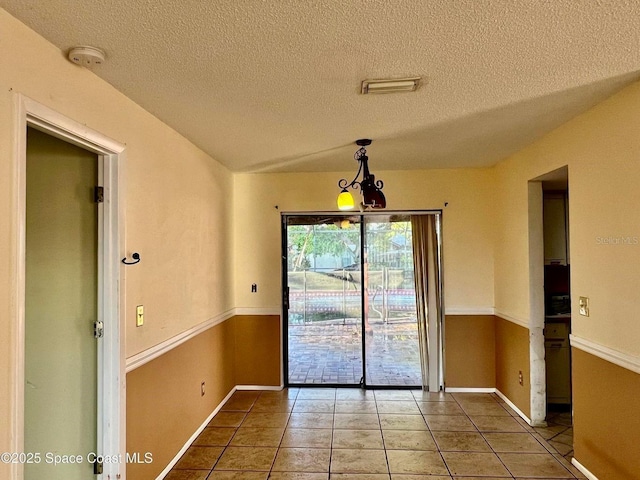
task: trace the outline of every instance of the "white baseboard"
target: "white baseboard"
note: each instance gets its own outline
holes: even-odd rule
[[[156,480],[162,480],[166,476],[177,463],[183,455],[208,424],[219,411],[225,403],[226,403],[236,390],[236,387],[233,387],[227,396],[220,402],[209,416],[205,420],[201,425],[187,441],[181,449],[162,472],[156,478]]]
[[[598,478],[593,474],[585,467],[578,461],[574,458],[572,458],[571,463],[589,480],[598,480]]]
[[[234,388],[239,391],[251,390],[274,391],[279,391],[283,389],[285,385],[275,386],[253,385],[238,385]]]
[[[497,389],[493,388],[484,388],[462,387],[446,387],[445,390],[446,393],[495,393]]]
[[[496,389],[495,392],[507,405],[511,408],[524,420],[531,426],[532,426],[532,421],[511,401],[503,393]]]
[[[526,421],[528,425],[532,425],[532,421],[510,400],[501,392],[495,388],[477,388],[455,387],[446,387],[445,390],[446,393],[495,393],[517,413],[522,419]]]
[[[156,478],[156,480],[163,480],[177,463],[191,445],[222,407],[231,397],[236,391],[249,390],[263,390],[267,391],[272,390],[282,390],[284,386],[266,386],[244,385],[238,385],[233,387],[226,397],[222,400],[194,433],[186,442],[181,449],[165,468]]]

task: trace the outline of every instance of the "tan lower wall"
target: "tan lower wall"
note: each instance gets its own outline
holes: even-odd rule
[[[266,316],[257,316],[235,316],[234,321],[235,343],[235,382],[239,385],[281,386],[281,340],[280,317],[276,315]]]
[[[447,315],[445,329],[445,347],[446,387],[491,388],[496,387],[495,362],[495,317],[491,315]]]
[[[495,324],[495,355],[496,388],[505,395],[526,415],[530,418],[530,376],[529,333],[528,329],[500,317],[496,317]],[[523,385],[519,385],[519,371],[522,371],[523,379]]]
[[[128,464],[127,469],[128,478],[133,480],[155,478],[166,466],[195,431],[235,385],[281,385],[281,333],[279,316],[234,316],[127,375],[127,452],[152,452],[154,461],[150,464]],[[521,368],[528,381],[528,330],[492,315],[448,315],[446,319],[446,347],[447,387],[498,388],[527,414],[528,410],[528,391],[517,385],[517,371]],[[200,385],[203,380],[207,386],[204,398],[200,394]]]
[[[154,461],[149,464],[127,464],[127,476],[128,480],[143,480],[155,478],[169,463],[204,421],[236,385],[280,385],[281,358],[280,316],[235,316],[209,329],[163,355],[127,374],[127,452],[152,452]],[[205,396],[200,395],[200,384],[205,381]]]
[[[640,480],[640,458],[638,454],[640,443],[640,375],[595,356],[573,347],[572,352],[574,425],[574,442],[575,458],[590,471],[601,480]]]
[[[235,385],[234,377],[234,342],[233,319],[229,319],[197,336],[163,355],[127,374],[127,411],[126,432],[127,452],[152,452],[154,461],[149,464],[127,464],[127,478],[131,480],[146,480],[155,478],[168,464],[191,436]],[[200,386],[205,380],[205,395],[201,397]]]

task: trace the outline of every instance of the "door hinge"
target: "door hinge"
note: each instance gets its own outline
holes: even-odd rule
[[[100,462],[96,460],[95,462],[94,460],[94,475],[98,475],[103,473],[103,462]]]
[[[95,338],[102,338],[104,333],[104,325],[102,321],[98,321],[94,322],[94,334]]]
[[[100,186],[95,186],[94,189],[94,199],[95,203],[103,203],[104,201],[104,187]]]

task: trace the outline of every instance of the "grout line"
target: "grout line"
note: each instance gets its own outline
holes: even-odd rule
[[[460,403],[455,396],[453,396],[454,400],[458,403],[458,405],[471,423],[472,423],[483,440],[486,443],[490,450],[495,456],[505,469],[512,479],[516,478],[515,477],[504,462],[499,455],[492,446],[487,440],[484,434],[490,432],[484,432],[480,431],[478,427],[463,407],[461,403]],[[495,399],[494,397],[495,403],[500,403]],[[508,418],[512,418],[511,414]]]
[[[277,458],[280,451],[281,445],[289,423],[291,415],[291,412],[289,412],[289,415],[285,424],[282,435],[279,442],[277,448],[276,446],[276,451],[267,475],[267,479],[268,478],[270,477]],[[294,407],[295,405],[295,401],[297,400],[294,400]],[[288,398],[288,392],[287,394],[287,400]],[[297,393],[296,396],[297,398]],[[293,406],[292,409],[293,411]]]
[[[331,469],[333,453],[333,447],[335,428],[335,413],[337,398],[337,389],[334,396],[333,413],[333,417],[331,429],[331,438],[329,450],[330,450],[329,458],[329,462],[327,475],[327,479],[330,479],[331,475]]]
[[[373,393],[374,401],[375,403],[376,413],[378,420],[380,434],[382,439],[385,458],[386,463],[387,467],[387,473],[390,479],[391,477],[390,466],[387,452],[386,443],[384,437],[380,415],[380,412],[378,408],[378,399],[376,395],[376,391],[374,388]]]
[[[423,415],[425,421],[434,441],[434,443],[442,461],[450,476],[453,478],[453,473],[451,470],[444,457],[443,452],[440,448],[427,421],[425,416]],[[462,412],[466,415],[466,413],[455,397],[452,396],[453,400],[458,406]]]

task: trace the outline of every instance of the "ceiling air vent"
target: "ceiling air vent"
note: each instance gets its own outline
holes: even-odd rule
[[[410,77],[412,78],[392,79],[368,80],[362,81],[361,92],[363,94],[393,93],[400,92],[411,92],[416,90],[419,86],[421,81],[421,77]]]

